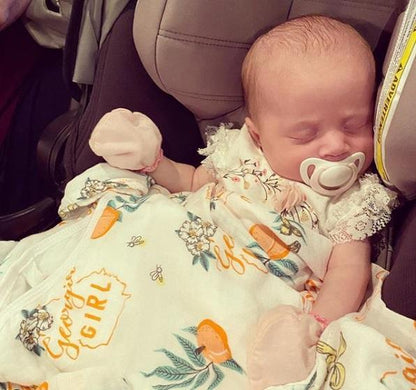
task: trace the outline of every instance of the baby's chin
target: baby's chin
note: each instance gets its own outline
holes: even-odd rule
[[[277,171],[274,172],[280,177],[289,181],[299,182],[300,183],[304,183],[300,174],[300,173],[296,175],[295,174],[281,173]]]

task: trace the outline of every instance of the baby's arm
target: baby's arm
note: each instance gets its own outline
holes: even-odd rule
[[[215,181],[214,176],[202,165],[196,168],[191,165],[175,162],[163,156],[157,168],[152,172],[150,174],[156,182],[166,188],[171,192],[190,191],[194,191],[203,186],[204,184]]]
[[[149,173],[157,183],[163,186],[172,192],[189,191],[196,190],[206,183],[216,181],[204,166],[196,168],[190,165],[174,162],[161,154],[161,144],[162,138],[159,130],[155,124],[144,114],[127,110],[123,108],[119,108],[106,113],[97,124],[92,133],[89,143],[94,153],[102,157],[112,166],[124,169]]]
[[[367,239],[362,241],[353,241],[335,245],[331,254],[327,269],[320,292],[312,308],[312,313],[316,314],[330,321],[336,320],[346,314],[352,312],[357,311],[363,300],[370,277],[371,272],[370,259],[370,244]]]

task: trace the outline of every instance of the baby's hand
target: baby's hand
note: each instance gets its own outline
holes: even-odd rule
[[[322,326],[315,316],[305,313],[301,310],[289,305],[280,305],[262,315],[252,334],[252,339],[249,344],[247,362],[247,367],[250,390],[262,390],[270,387],[303,380],[307,378],[315,363],[316,345],[322,332]]]
[[[93,131],[89,143],[90,147],[96,155],[101,156],[112,166],[124,169],[135,170],[142,170],[153,166],[159,158],[161,154],[161,145],[162,137],[159,130],[152,120],[142,113],[136,112],[132,112],[123,108],[118,108],[104,115],[99,121]]]

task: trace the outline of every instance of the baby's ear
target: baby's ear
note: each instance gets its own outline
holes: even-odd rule
[[[256,145],[261,146],[260,143],[260,138],[258,130],[252,119],[250,117],[246,117],[245,120],[245,124],[247,127],[248,131]]]

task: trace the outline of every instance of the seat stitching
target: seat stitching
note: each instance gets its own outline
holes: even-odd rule
[[[159,31],[181,36],[194,38],[210,40],[217,41],[217,42],[234,43],[240,45],[246,45],[250,46],[251,44],[247,42],[236,41],[232,40],[215,38],[208,37],[194,34],[189,34],[181,32],[174,31],[167,29],[160,29]]]
[[[233,48],[231,49],[247,50],[250,46],[250,44],[244,44],[242,43],[234,45],[229,45],[216,43],[212,43],[197,41],[189,39],[181,38],[174,38],[168,35],[165,35],[161,32],[159,32],[158,36],[161,37],[172,40],[177,41],[186,42],[204,46],[222,47]]]

